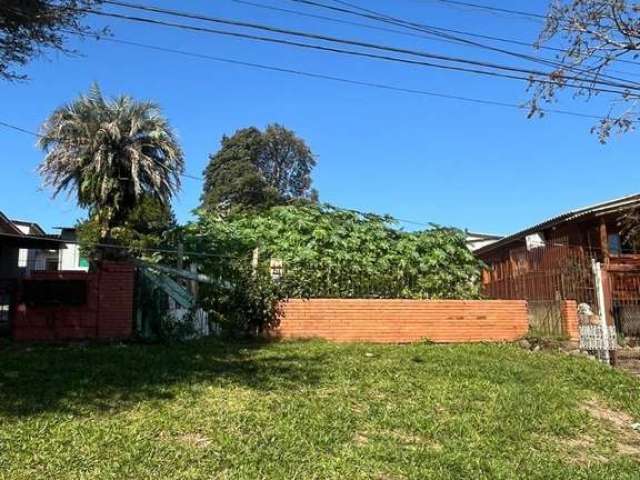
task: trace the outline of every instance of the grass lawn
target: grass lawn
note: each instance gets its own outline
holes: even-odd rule
[[[551,353],[529,353],[508,345],[412,346],[340,345],[318,342],[259,344],[226,344],[208,340],[187,345],[32,347],[0,346],[0,478],[7,479],[315,479],[375,479],[552,478],[640,479],[640,433],[630,427],[640,420],[640,380],[589,360]]]

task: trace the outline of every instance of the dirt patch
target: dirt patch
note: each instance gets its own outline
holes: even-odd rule
[[[610,433],[614,441],[617,452],[624,455],[628,455],[640,457],[640,432],[633,429],[634,419],[630,415],[624,412],[612,409],[597,400],[592,400],[585,403],[582,408],[596,420],[602,423],[603,427]]]
[[[391,439],[404,446],[423,446],[438,451],[442,450],[442,446],[438,443],[424,438],[418,435],[412,434],[397,430],[389,430],[372,433],[366,432],[357,432],[354,434],[353,441],[357,446],[362,446],[372,441],[392,438]]]
[[[192,432],[190,433],[184,433],[177,435],[168,435],[165,433],[161,433],[160,436],[161,439],[165,439],[170,438],[175,441],[182,444],[192,448],[206,448],[211,444],[211,440],[199,433]]]
[[[396,476],[385,473],[379,473],[373,477],[376,480],[403,480],[407,477],[401,476]]]
[[[570,463],[578,465],[584,465],[592,463],[605,463],[609,461],[609,459],[596,451],[596,443],[594,439],[588,435],[584,434],[580,436],[563,442],[565,448],[570,457]]]
[[[357,446],[361,446],[367,444],[369,440],[368,436],[362,433],[356,432],[353,437],[353,441]]]
[[[623,369],[636,376],[640,377],[640,352],[637,356],[630,356],[632,355],[624,356],[618,356],[617,367]]]

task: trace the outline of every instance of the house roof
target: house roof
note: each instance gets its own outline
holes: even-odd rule
[[[486,253],[517,240],[521,239],[526,236],[557,225],[591,215],[600,215],[623,210],[640,205],[640,194],[635,194],[572,210],[566,212],[547,219],[539,223],[534,225],[496,241],[477,250],[475,253],[480,254]]]
[[[0,211],[0,233],[5,232],[5,233],[22,234],[22,232],[17,228],[13,222]]]
[[[36,236],[19,233],[10,233],[0,232],[0,244],[18,248],[33,249],[47,249],[56,250],[65,249],[66,247],[65,243],[57,239],[53,239],[42,236]]]
[[[57,250],[66,248],[65,243],[57,236],[47,235],[45,232],[37,223],[19,220],[12,220],[0,211],[0,244],[17,248],[36,249],[46,249]],[[18,226],[27,226],[36,231],[34,233],[25,234]]]
[[[465,230],[465,235],[469,241],[488,240],[497,240],[503,238],[503,235],[490,234],[486,233],[474,232]]]
[[[45,235],[45,231],[40,226],[40,225],[34,222],[24,221],[15,219],[11,219],[11,222],[15,225],[20,225],[32,228],[37,231],[37,236],[38,235]],[[29,234],[32,235],[36,235],[36,234],[32,233]]]

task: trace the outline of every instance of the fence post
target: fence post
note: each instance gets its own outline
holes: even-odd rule
[[[191,293],[194,299],[194,303],[198,301],[199,286],[197,280],[192,279],[188,282],[190,283],[190,287]],[[197,276],[198,272],[198,265],[195,263],[191,263],[190,266],[190,271],[195,275],[193,276]]]
[[[184,247],[183,243],[179,242],[177,246],[177,262],[176,266],[178,270],[182,270],[183,268]]]
[[[259,260],[260,252],[259,247],[255,247],[253,250],[252,255],[251,265],[252,269],[252,277],[256,277],[258,272]]]
[[[602,353],[604,362],[610,363],[610,357],[608,348],[610,343],[609,338],[609,331],[607,321],[607,313],[602,276],[601,264],[594,259],[592,259],[592,268],[594,276],[594,280],[600,320],[600,324],[602,332],[603,348]]]

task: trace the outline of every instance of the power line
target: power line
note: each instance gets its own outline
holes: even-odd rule
[[[24,133],[36,136],[37,137],[41,137],[41,135],[32,131],[13,125],[2,121],[0,121],[0,126],[18,131]]]
[[[429,38],[429,37],[398,29],[388,28],[379,26],[371,25],[364,23],[351,21],[315,14],[284,8],[254,2],[245,0],[229,0],[235,3],[252,6],[257,8],[274,11],[287,13],[305,17],[318,19],[326,21],[365,28],[373,30],[395,33],[400,35],[409,36],[417,38]]]
[[[0,126],[27,134],[33,136],[37,138],[45,138],[45,136],[41,134],[9,123],[0,120]],[[198,176],[193,175],[186,173],[181,173],[180,176],[192,179],[199,180],[203,180],[203,178]]]
[[[342,39],[329,36],[280,28],[267,25],[220,18],[194,13],[156,7],[115,0],[104,0],[105,3],[122,7],[157,13],[230,25],[262,30],[266,31],[343,44],[399,53],[452,62],[467,64],[512,72],[525,73],[529,75],[546,76],[550,73],[540,71],[496,64],[462,58],[436,54],[427,52],[400,48],[347,39]],[[624,84],[602,81],[595,78],[587,79],[590,83],[601,84],[621,88],[636,89],[640,87]],[[521,57],[525,57],[529,60],[536,58],[527,55],[510,52],[492,47],[475,44],[484,48]],[[459,38],[455,40],[467,43],[474,43],[468,40]],[[580,81],[578,77],[565,77],[569,80]],[[315,3],[306,1],[303,3]]]
[[[328,5],[312,0],[290,0],[295,2],[336,11],[402,27],[411,30],[421,32],[448,42],[468,45],[525,60],[560,69],[565,69],[573,72],[590,75],[590,78],[585,79],[573,78],[574,80],[595,83],[599,83],[598,78],[606,78],[616,81],[629,82],[639,85],[638,83],[630,80],[601,73],[597,74],[580,66],[573,66],[554,60],[496,47],[449,34],[454,30],[445,29],[435,26],[408,21],[373,10],[359,6],[349,2],[334,0],[339,4],[354,8],[358,11]],[[546,72],[539,72],[535,75],[550,75]],[[458,32],[464,35],[469,35],[468,32]],[[613,85],[610,81],[602,84]]]
[[[243,61],[235,59],[214,56],[137,42],[118,39],[111,37],[105,37],[98,40],[174,54],[253,68],[325,80],[398,92],[439,98],[464,102],[503,107],[521,110],[525,110],[527,106],[487,99],[454,95],[431,91],[401,87],[392,85],[357,80],[294,69]],[[604,118],[597,115],[558,109],[545,109],[542,113],[552,113],[590,119],[601,120]],[[0,122],[3,126],[39,137],[42,135],[4,122]],[[197,180],[202,180],[202,178],[194,175],[182,174],[186,177]]]
[[[485,99],[448,94],[424,90],[401,87],[391,85],[351,79],[323,74],[250,62],[175,49],[119,39],[111,38],[103,38],[99,40],[111,42],[191,57],[260,69],[337,82],[405,93],[427,96],[493,106],[506,107],[521,110],[526,110],[526,106],[517,104]],[[542,113],[553,113],[591,119],[602,120],[603,116],[558,109],[545,109]]]
[[[468,36],[485,38],[488,36],[453,30],[425,24],[414,24],[394,17],[386,16],[382,19],[380,16],[366,15],[356,12],[351,13],[355,15],[401,26],[404,30],[383,27],[331,17],[319,15],[243,0],[229,0],[235,3],[252,6],[256,8],[287,13],[295,15],[318,19],[330,22],[355,26],[368,29],[387,32],[405,36],[443,42],[458,45],[462,44],[497,52],[549,66],[562,67],[580,73],[585,73],[593,75],[590,71],[577,67],[567,66],[555,60],[502,49],[469,41],[468,39],[451,36],[447,32],[457,33]],[[639,83],[627,79],[601,74],[600,77],[626,82]],[[623,72],[609,68],[609,72],[633,75],[633,73]],[[532,48],[532,45],[524,42],[513,42],[511,43],[522,44]],[[326,5],[318,4],[317,6],[327,7]],[[415,33],[405,29],[421,32]],[[421,29],[415,26],[420,25]]]
[[[156,249],[148,248],[136,248],[114,245],[96,243],[95,246],[110,248],[135,249],[145,251],[172,253],[177,253],[177,250]],[[44,136],[31,130],[25,129],[3,121],[0,121],[0,126],[11,129],[40,138],[44,137]],[[331,208],[340,211],[355,213],[365,216],[369,216],[373,215],[383,217],[387,215],[381,215],[370,212],[364,212],[359,210],[339,207],[334,205],[330,205]],[[434,227],[435,224],[416,221],[412,220],[402,219],[390,216],[392,220],[403,223],[412,224],[420,226]],[[204,178],[182,173],[179,175],[202,181],[205,179]],[[63,243],[80,244],[76,241],[72,241],[52,239],[54,241],[58,241]],[[210,254],[200,254],[204,256],[220,257],[226,257],[226,256]],[[184,254],[199,254],[198,252],[191,252],[185,251]]]
[[[408,24],[422,26],[422,27],[437,30],[443,32],[453,33],[505,43],[529,47],[535,47],[532,43],[515,39],[500,37],[461,30],[446,28],[438,26],[421,23],[418,24],[410,22],[404,22]],[[383,14],[374,15],[357,12],[347,9],[324,4],[310,0],[288,0],[293,2],[310,5],[318,7],[367,18],[378,21],[384,21],[385,19],[394,18]],[[345,1],[333,0],[334,2],[365,12],[375,12],[370,10]],[[553,51],[565,54],[569,52],[565,49],[543,45],[535,46],[536,49]],[[640,62],[631,60],[620,59],[616,59],[617,62],[635,65],[640,65]],[[633,75],[637,75],[637,73],[610,69],[611,72]],[[606,59],[607,57],[598,55],[594,55],[595,58]]]
[[[459,66],[420,61],[386,55],[382,55],[300,42],[250,34],[220,30],[152,19],[144,17],[138,17],[113,13],[108,13],[85,9],[84,11],[98,15],[103,16],[187,30],[241,38],[329,52],[393,62],[476,74],[494,77],[520,80],[521,81],[530,82],[531,78],[527,76],[522,76]],[[626,91],[603,88],[594,86],[590,89],[594,91],[637,97]],[[437,56],[430,54],[412,53],[407,50],[407,54],[419,56],[427,56],[435,58],[443,57],[442,59],[453,62],[472,63],[468,60],[451,58],[447,60],[444,56]],[[340,39],[330,40],[331,37],[324,37],[328,41],[335,41],[339,43],[347,43],[362,46],[368,46],[363,42],[356,42]],[[502,67],[515,71],[522,70],[526,73],[546,75],[545,72],[537,72],[509,67]],[[585,87],[567,82],[566,87],[580,90]],[[535,82],[547,84],[556,84],[552,81],[540,79]],[[609,82],[597,81],[603,84],[610,85],[614,88],[618,86]],[[490,65],[483,65],[483,62],[472,62],[477,63],[486,68],[495,68]],[[384,49],[388,47],[376,46],[371,48]],[[565,80],[574,80],[574,77],[565,77]],[[624,88],[638,89],[638,87],[626,86]],[[402,53],[402,49],[393,49]]]
[[[533,13],[535,12],[524,11],[502,8],[481,4],[457,0],[431,0],[440,3],[471,8],[492,12],[509,14],[539,20],[546,20],[546,16],[541,14]],[[338,3],[343,3],[338,0],[334,0]]]
[[[95,247],[116,249],[123,250],[134,250],[155,253],[170,253],[174,254],[183,253],[184,255],[211,258],[219,258],[238,259],[245,258],[250,254],[237,254],[239,255],[221,254],[205,253],[194,251],[182,251],[175,249],[152,248],[138,247],[100,243],[91,243],[90,245]],[[80,245],[80,242],[76,240],[71,240],[47,238],[49,240],[56,241],[60,243]]]

